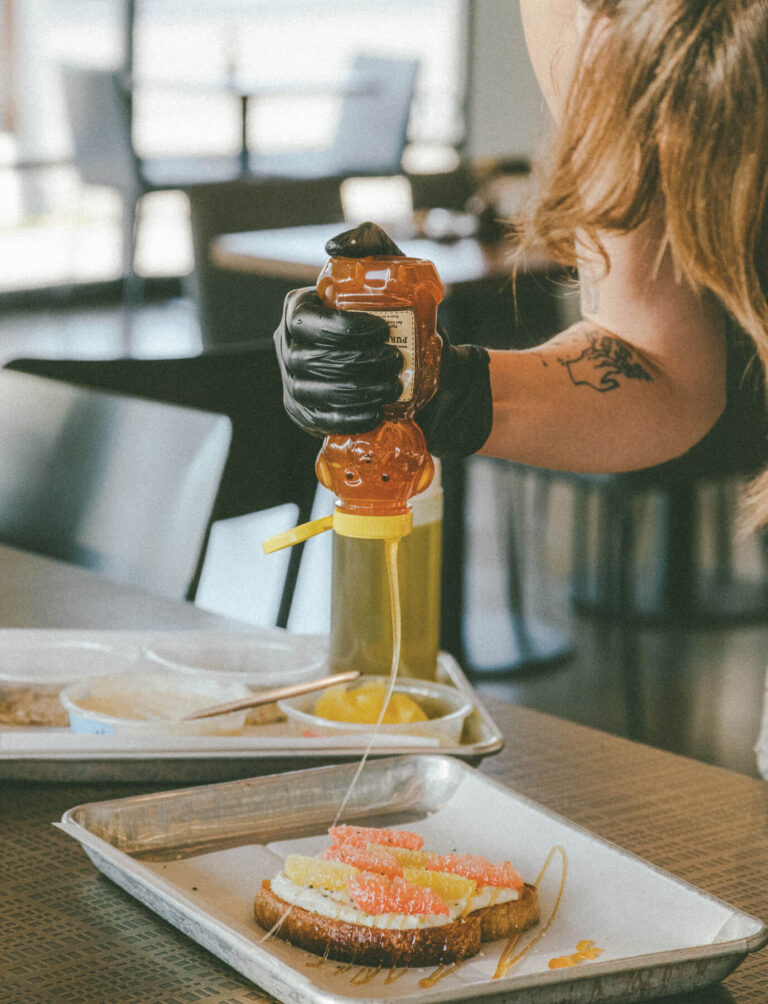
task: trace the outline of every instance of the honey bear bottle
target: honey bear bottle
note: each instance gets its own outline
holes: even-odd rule
[[[379,228],[369,222],[330,241],[326,246],[331,256],[318,278],[317,293],[324,304],[335,309],[367,311],[383,317],[389,326],[389,340],[403,355],[401,374],[402,392],[397,400],[384,408],[384,421],[371,432],[326,436],[316,462],[317,479],[336,496],[333,514],[292,529],[264,543],[266,553],[300,542],[331,527],[335,531],[331,631],[331,668],[351,665],[362,673],[385,674],[391,664],[392,679],[402,663],[405,675],[433,677],[436,672],[440,602],[440,570],[442,494],[438,483],[427,501],[423,496],[433,480],[434,464],[414,415],[432,398],[437,386],[442,340],[436,329],[437,308],[444,291],[433,263],[404,255]],[[410,502],[420,495],[422,510],[411,540],[414,518]],[[402,618],[399,580],[407,608]],[[365,254],[365,243],[371,240],[376,253]],[[355,255],[343,254],[354,247]]]
[[[426,490],[433,476],[433,464],[420,429],[412,417],[430,400],[436,390],[442,338],[436,331],[437,307],[443,295],[443,287],[432,262],[406,256],[373,224],[368,223],[335,240],[344,249],[352,238],[364,242],[374,234],[377,248],[386,242],[393,252],[352,257],[334,253],[320,274],[317,284],[318,296],[329,308],[366,311],[385,318],[390,328],[389,340],[404,356],[401,372],[402,391],[398,400],[384,408],[384,422],[371,432],[326,436],[315,467],[319,480],[337,496],[338,517],[333,523],[337,532],[363,537],[405,536],[411,524],[410,499]]]

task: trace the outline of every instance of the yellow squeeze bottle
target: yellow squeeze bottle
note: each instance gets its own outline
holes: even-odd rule
[[[389,587],[384,551],[380,542],[333,534],[330,645],[330,666],[334,673],[356,668],[362,675],[386,675],[389,671],[393,642],[390,614]],[[399,672],[401,676],[429,680],[436,677],[440,630],[440,605],[442,558],[442,520],[443,500],[438,463],[435,459],[435,475],[428,489],[412,499],[413,529],[399,544],[398,563],[402,632]]]

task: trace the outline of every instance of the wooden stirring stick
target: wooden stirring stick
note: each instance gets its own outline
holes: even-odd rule
[[[271,688],[234,701],[201,709],[194,713],[185,716],[180,720],[192,720],[211,717],[259,706],[338,684],[350,682],[358,678],[360,674],[358,670],[353,670],[310,681]]]

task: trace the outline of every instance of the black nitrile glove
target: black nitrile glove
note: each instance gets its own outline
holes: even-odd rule
[[[282,320],[274,338],[283,378],[284,406],[295,423],[314,436],[370,431],[382,422],[384,406],[396,401],[402,391],[398,377],[403,361],[397,349],[387,343],[389,328],[382,318],[365,312],[332,310],[321,303],[312,287],[292,291],[286,298]],[[434,398],[415,417],[423,430],[429,451],[439,456],[463,456],[478,451],[490,433],[492,414],[488,352],[475,345],[453,346],[441,330],[443,340],[438,385]],[[329,254],[355,258],[376,254],[396,255],[402,253],[383,231],[370,222],[331,239],[325,247]]]
[[[397,349],[388,344],[389,328],[384,318],[363,312],[334,310],[322,304],[313,286],[290,292],[286,297],[282,321],[274,337],[283,380],[283,401],[287,413],[299,427],[314,436],[363,432],[376,428],[383,421],[383,406],[396,401],[402,390],[398,375],[402,366],[402,357]]]
[[[490,356],[484,348],[471,344],[454,346],[449,343],[445,332],[441,327],[440,331],[443,341],[437,390],[429,403],[414,417],[423,430],[429,452],[440,457],[462,457],[477,452],[485,443],[491,431],[493,412],[489,368]]]

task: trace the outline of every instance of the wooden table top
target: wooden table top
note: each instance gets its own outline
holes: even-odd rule
[[[175,1001],[238,1002],[270,1000],[258,989],[100,875],[78,845],[50,826],[67,809],[81,803],[156,791],[168,785],[68,782],[64,775],[61,783],[0,782],[0,843],[2,886],[0,897],[0,997],[11,1004],[64,1001],[149,1004]],[[498,702],[490,709],[507,742],[502,752],[481,762],[480,771],[642,857],[767,922],[768,918],[768,788],[760,781],[637,744],[514,705]],[[166,629],[222,626],[223,621],[186,604],[157,599],[83,571],[0,547],[0,626]],[[768,949],[752,955],[717,988],[668,1000],[717,1004],[768,1001]],[[242,766],[233,761],[228,777],[241,777]]]

